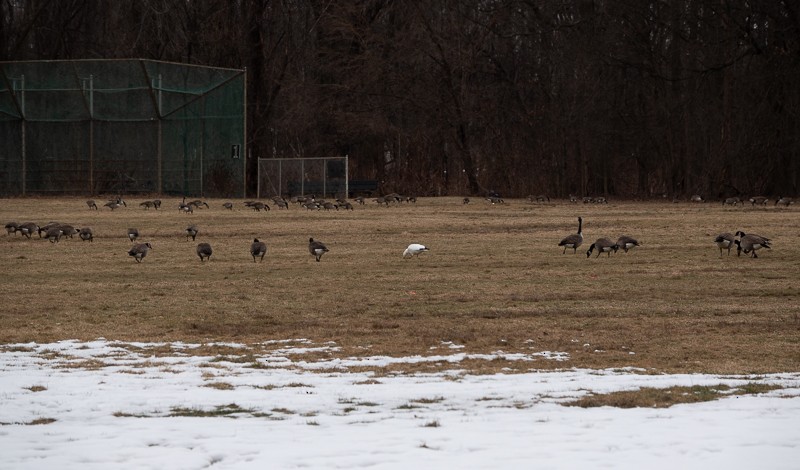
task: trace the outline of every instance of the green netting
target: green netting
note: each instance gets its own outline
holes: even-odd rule
[[[242,196],[245,188],[244,147],[245,108],[244,103],[245,76],[242,70],[212,68],[144,60],[84,60],[80,61],[0,62],[0,194],[14,195],[32,193],[166,193],[209,196]]]

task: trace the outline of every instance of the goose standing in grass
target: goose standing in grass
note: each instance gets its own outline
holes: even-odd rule
[[[127,236],[131,242],[135,242],[138,238],[140,234],[139,233],[138,229],[134,228],[129,228],[127,232]]]
[[[631,249],[635,247],[641,246],[641,244],[635,239],[631,237],[626,235],[622,235],[617,240],[616,244],[620,248],[626,253]]]
[[[313,238],[309,238],[308,248],[311,255],[314,256],[317,262],[320,262],[321,258],[323,254],[329,251],[325,244],[319,241],[315,241]]]
[[[60,228],[62,232],[62,236],[67,237],[72,239],[74,235],[78,234],[80,232],[71,225],[67,224],[60,224],[59,223],[58,228]]]
[[[134,258],[137,263],[142,263],[141,262],[148,252],[152,247],[150,243],[144,243],[142,244],[136,244],[128,251],[128,255]]]
[[[91,209],[97,210],[98,208],[96,202],[93,200],[87,200],[86,203],[88,207],[91,211]]]
[[[404,250],[403,254],[403,258],[413,257],[425,252],[430,251],[429,248],[422,244],[412,243]]]
[[[598,252],[596,256],[597,258],[602,253],[607,253],[609,258],[612,251],[616,253],[619,247],[618,245],[614,243],[610,240],[606,238],[599,238],[592,244],[587,252],[587,258],[590,257],[592,253],[596,248]]]
[[[735,237],[731,233],[725,232],[717,235],[714,241],[718,247],[720,251],[720,256],[722,256],[723,250],[727,249],[729,256],[731,248],[735,245]]]
[[[231,202],[227,202],[223,203],[223,208],[227,209],[232,211],[233,209],[233,203]]]
[[[121,207],[122,205],[115,201],[110,201],[104,204],[104,206],[110,208],[112,212],[117,208]]]
[[[152,207],[154,207],[154,205],[153,201],[149,200],[147,200],[140,203],[139,206],[144,208],[146,210]]]
[[[200,258],[202,263],[204,259],[209,259],[213,252],[211,245],[208,243],[198,243],[196,250],[197,254]]]
[[[563,246],[564,248],[562,254],[565,254],[567,248],[573,248],[575,255],[578,247],[583,243],[582,226],[582,217],[578,217],[579,224],[577,233],[569,235],[561,240],[558,246]]]
[[[760,236],[755,234],[746,234],[742,231],[737,231],[735,235],[740,238],[734,242],[737,246],[737,256],[739,256],[743,250],[746,255],[752,253],[752,258],[758,258],[756,251],[762,248],[771,249],[769,238]]]
[[[776,200],[775,205],[775,206],[782,205],[787,207],[791,204],[793,203],[793,199],[790,197],[785,197],[781,196]]]
[[[696,203],[702,203],[703,201],[703,200],[702,196],[698,194],[695,194],[691,196],[690,201]]]
[[[151,202],[153,202],[153,206],[156,210],[160,209],[162,202],[160,199],[155,199]]]
[[[30,239],[33,233],[38,232],[39,226],[35,223],[31,222],[27,222],[19,225],[18,230],[23,235]]]
[[[48,240],[52,243],[58,243],[63,233],[63,232],[59,227],[55,226],[50,228],[47,230],[44,238]]]
[[[8,235],[15,234],[15,236],[18,230],[19,224],[15,222],[8,222],[8,223],[4,225]]]
[[[84,241],[89,241],[93,242],[93,232],[91,228],[87,227],[84,227],[80,229],[79,234],[79,238]]]
[[[260,261],[263,262],[263,259],[267,251],[267,247],[265,243],[260,241],[258,238],[255,238],[250,246],[250,253],[253,258],[254,263],[256,262],[256,258],[260,257]]]
[[[185,229],[185,233],[188,242],[188,238],[191,237],[193,241],[195,240],[197,235],[199,231],[196,225],[191,225]]]
[[[768,202],[768,198],[764,196],[755,196],[750,198],[749,199],[749,203],[750,201],[752,206],[758,205],[761,205],[766,206],[767,202]]]

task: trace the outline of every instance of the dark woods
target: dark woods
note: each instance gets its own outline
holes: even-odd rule
[[[800,179],[800,7],[796,1],[694,0],[540,0],[501,1],[447,0],[394,1],[144,0],[112,2],[100,0],[1,0],[0,60],[111,58],[143,58],[248,69],[248,143],[254,175],[255,157],[350,156],[351,178],[381,180],[384,190],[424,195],[483,194],[492,189],[510,197],[544,193],[552,196],[613,195],[624,197],[685,197],[697,192],[711,199],[733,195],[795,195]]]

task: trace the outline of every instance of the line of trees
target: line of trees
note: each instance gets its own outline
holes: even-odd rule
[[[754,2],[750,0],[355,0],[144,0],[113,2],[102,0],[0,0],[0,60],[111,58],[142,58],[248,69],[248,146],[253,157],[350,156],[351,178],[381,180],[384,190],[424,195],[481,194],[493,189],[507,196],[547,195],[610,195],[638,198],[702,194],[707,198],[753,194],[796,194],[800,179],[800,4],[793,0]]]

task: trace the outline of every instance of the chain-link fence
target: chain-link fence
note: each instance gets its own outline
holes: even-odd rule
[[[317,158],[258,158],[258,197],[312,195],[319,197],[329,196],[342,197],[348,197],[348,157],[319,157]]]
[[[245,189],[245,74],[243,70],[214,68],[145,60],[79,60],[58,61],[0,62],[0,195],[19,195],[53,193],[97,194],[102,193],[158,193],[209,196],[243,196]]]

